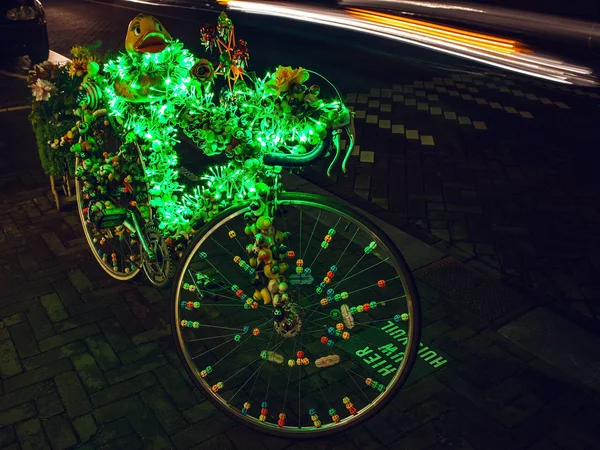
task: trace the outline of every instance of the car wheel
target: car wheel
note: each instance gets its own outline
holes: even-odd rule
[[[44,34],[40,41],[36,47],[32,47],[29,51],[29,57],[32,63],[33,64],[37,64],[44,61],[48,59],[49,55],[49,43],[47,34]]]

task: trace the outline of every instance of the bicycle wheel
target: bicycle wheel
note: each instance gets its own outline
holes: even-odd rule
[[[86,239],[98,263],[112,277],[121,281],[133,279],[140,271],[142,263],[140,242],[132,225],[127,225],[128,210],[135,205],[141,213],[147,216],[151,214],[150,208],[145,206],[147,202],[146,186],[142,175],[138,149],[132,144],[125,148],[108,123],[96,119],[81,142],[83,159],[77,156],[75,185],[78,211]],[[110,178],[96,176],[88,170],[94,165],[102,166],[103,170],[115,172]],[[129,177],[126,186],[124,178]]]
[[[420,339],[420,308],[416,288],[404,259],[387,236],[377,227],[358,213],[322,197],[304,194],[289,194],[281,197],[270,232],[279,231],[288,239],[276,251],[290,263],[278,262],[278,271],[263,269],[248,254],[255,246],[245,233],[253,205],[238,206],[224,212],[199,231],[183,256],[173,287],[172,320],[173,333],[179,353],[190,376],[214,404],[241,422],[271,434],[301,437],[312,437],[344,430],[365,420],[381,408],[405,382],[415,361]],[[273,272],[287,276],[272,283]]]

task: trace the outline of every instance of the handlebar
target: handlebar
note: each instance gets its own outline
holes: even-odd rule
[[[331,145],[333,133],[331,129],[328,129],[326,135],[323,140],[310,151],[301,155],[296,155],[280,153],[268,153],[263,156],[263,161],[265,165],[272,166],[281,166],[284,168],[296,168],[307,167],[327,153]]]

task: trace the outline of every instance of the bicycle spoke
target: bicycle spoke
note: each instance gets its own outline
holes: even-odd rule
[[[387,377],[399,370],[410,370],[407,349],[416,324],[412,324],[389,351],[384,372],[369,366],[383,359],[374,352],[387,341],[386,327],[390,322],[402,326],[413,319],[409,293],[404,281],[410,276],[397,270],[400,265],[378,237],[373,241],[373,232],[341,214],[330,214],[309,204],[300,206],[289,204],[284,214],[277,216],[267,230],[266,226],[259,227],[272,251],[257,258],[261,247],[251,232],[247,243],[255,246],[253,252],[247,252],[243,237],[232,232],[246,227],[243,211],[230,213],[219,229],[205,231],[207,237],[189,260],[184,279],[192,278],[194,293],[180,290],[179,301],[200,298],[200,308],[181,303],[176,310],[179,317],[192,319],[193,328],[178,339],[193,368],[194,379],[236,411],[241,420],[267,426],[274,432],[316,433],[321,428],[360,422],[362,416],[357,411],[379,406],[377,399],[391,391]],[[252,276],[238,276],[239,270],[231,264],[232,260],[242,269],[254,257]],[[315,236],[333,229],[332,240],[323,239],[330,245],[317,244]],[[264,269],[268,266],[280,266],[285,262],[289,270],[280,275]],[[361,246],[366,239],[379,244],[365,250]],[[235,256],[234,247],[245,251]],[[283,238],[273,239],[280,230]],[[230,385],[228,391],[222,391],[224,384]],[[201,383],[202,372],[207,379]],[[288,287],[281,287],[283,279]]]

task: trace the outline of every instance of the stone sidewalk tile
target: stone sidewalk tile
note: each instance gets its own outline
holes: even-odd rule
[[[36,399],[36,405],[39,415],[40,419],[46,419],[54,416],[63,412],[64,410],[64,406],[57,392],[53,392],[46,395],[41,396]]]
[[[161,354],[153,356],[150,356],[138,361],[120,366],[112,370],[105,373],[106,378],[111,385],[116,384],[166,364],[168,362],[165,356]]]
[[[64,418],[56,416],[43,421],[43,425],[53,450],[61,450],[69,448],[78,443],[74,433],[70,422]]]
[[[20,444],[22,448],[34,448],[42,450],[51,449],[50,445],[46,439],[40,420],[36,418],[19,423],[15,428],[17,436]]]
[[[56,390],[54,383],[47,381],[44,382],[25,387],[17,390],[13,392],[7,393],[0,397],[0,411],[7,409],[12,407],[35,399],[46,394],[53,392]]]
[[[91,411],[92,407],[86,392],[77,375],[76,372],[70,371],[57,376],[55,379],[61,398],[69,416],[74,418]]]
[[[88,393],[94,393],[108,387],[108,383],[91,353],[83,352],[82,353],[72,356],[71,361],[83,385]]]
[[[60,334],[43,340],[39,342],[39,346],[42,351],[46,351],[57,347],[62,346],[83,338],[99,333],[100,331],[95,322],[87,325],[72,329]]]
[[[97,426],[95,422],[92,414],[87,414],[74,420],[72,423],[79,437],[80,442],[86,443],[91,437],[95,435],[97,431]]]
[[[44,366],[15,376],[5,380],[3,384],[5,392],[11,392],[24,387],[30,386],[36,383],[47,380],[72,369],[70,361],[65,359],[54,361]]]
[[[166,432],[170,435],[180,430],[186,426],[186,422],[178,408],[177,408],[168,395],[161,387],[155,385],[140,392],[140,395],[143,401],[151,410],[163,427]],[[175,440],[175,444],[177,447],[177,443]]]
[[[11,339],[0,341],[0,377],[4,379],[21,373],[22,367],[14,344]]]
[[[145,407],[137,396],[134,395],[99,408],[94,409],[93,413],[97,423],[102,424],[107,423],[136,412],[143,409]]]
[[[149,408],[144,409],[128,415],[129,422],[141,440],[145,448],[149,448],[166,449],[171,448],[172,444],[163,428],[155,416]]]
[[[197,404],[197,399],[189,388],[177,369],[170,365],[166,365],[153,369],[163,387],[180,410],[184,410],[192,407]]]
[[[150,371],[143,374],[106,388],[90,395],[90,398],[93,404],[97,407],[102,406],[115,401],[137,393],[156,384],[157,381],[155,376]]]

